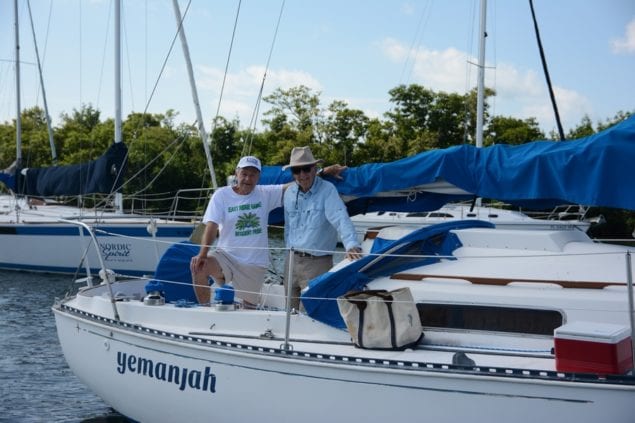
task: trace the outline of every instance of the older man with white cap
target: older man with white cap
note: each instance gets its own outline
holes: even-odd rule
[[[270,211],[282,205],[283,192],[294,183],[282,185],[258,185],[261,169],[261,161],[253,156],[245,156],[240,159],[236,169],[234,186],[222,187],[213,194],[202,220],[206,225],[198,255],[192,258],[190,266],[193,276],[195,293],[199,302],[203,304],[210,302],[209,275],[220,286],[232,281],[237,296],[241,298],[245,307],[254,307],[259,303],[260,292],[269,263],[268,240],[268,216]],[[325,169],[324,173],[336,177],[346,168],[337,164]],[[215,250],[210,252],[210,247],[216,239],[218,233],[218,242]]]
[[[261,167],[260,160],[253,156],[245,156],[240,159],[236,169],[236,183],[232,186],[222,187],[213,194],[202,219],[206,226],[201,242],[201,247],[198,255],[192,258],[190,267],[193,275],[195,292],[200,303],[210,303],[210,290],[208,286],[208,274],[219,285],[232,281],[237,296],[241,298],[245,306],[254,307],[258,304],[260,292],[269,262],[267,225],[269,212],[282,205],[282,196],[285,185],[257,185],[260,177]],[[210,251],[210,247],[216,239],[219,232],[217,247],[214,251]]]
[[[297,147],[292,150],[289,164],[282,169],[290,168],[295,182],[284,192],[285,238],[286,247],[294,251],[293,263],[291,307],[296,309],[300,307],[299,299],[300,293],[311,279],[329,270],[333,265],[332,253],[336,247],[339,234],[346,251],[347,258],[356,259],[360,257],[361,251],[354,228],[345,206],[333,184],[316,176],[318,172],[316,165],[324,160],[315,159],[309,147]],[[289,257],[287,257],[285,268],[285,287],[288,283],[289,265]],[[337,165],[337,175],[344,168]]]

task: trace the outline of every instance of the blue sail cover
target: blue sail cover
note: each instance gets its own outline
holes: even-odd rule
[[[457,237],[452,234],[450,230],[480,227],[495,228],[492,223],[474,220],[476,221],[455,221],[424,227],[386,245],[378,251],[354,261],[348,265],[335,272],[328,272],[310,281],[309,287],[301,296],[302,302],[308,315],[319,321],[338,328],[345,328],[345,324],[341,316],[335,299],[340,296],[352,290],[361,290],[368,282],[377,277],[390,275],[414,267],[437,262],[443,257],[451,256],[453,251],[461,245]],[[394,255],[408,256],[410,257],[399,257]]]
[[[368,211],[389,210],[393,211],[436,210],[446,202],[463,200],[475,196],[498,200],[526,208],[543,209],[567,203],[635,210],[635,174],[631,167],[635,162],[635,115],[597,134],[570,141],[535,141],[516,146],[502,144],[480,148],[469,145],[463,145],[425,152],[390,163],[366,164],[343,171],[343,180],[330,179],[347,202],[351,214]],[[270,166],[263,168],[260,183],[265,184],[283,183],[292,180],[290,171],[282,172],[281,167]],[[443,181],[466,192],[458,195],[426,191],[425,185]],[[410,195],[391,192],[411,190]]]
[[[83,195],[97,193],[108,194],[118,189],[122,184],[126,166],[127,146],[123,143],[113,143],[107,151],[98,159],[85,163],[75,165],[44,167],[46,168],[27,168],[26,177],[17,172],[17,187],[16,192],[20,194],[39,197],[73,195]]]

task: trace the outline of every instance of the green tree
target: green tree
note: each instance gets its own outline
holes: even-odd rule
[[[489,122],[484,139],[484,145],[501,144],[519,145],[531,141],[545,139],[545,134],[541,131],[537,122],[534,118],[530,118],[523,120],[511,117],[497,116],[493,116]]]
[[[361,110],[356,110],[348,108],[346,103],[341,101],[333,101],[328,108],[328,116],[325,121],[324,126],[324,130],[325,138],[319,152],[320,156],[324,158],[327,163],[339,163],[345,165],[355,165],[359,164],[354,157],[354,153],[358,145],[364,142],[368,128],[369,120]]]

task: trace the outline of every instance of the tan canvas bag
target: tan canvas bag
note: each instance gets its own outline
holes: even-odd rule
[[[417,344],[423,335],[422,328],[418,312],[409,288],[402,288],[393,291],[379,290],[353,291],[341,296],[337,300],[339,310],[355,345],[361,348],[374,349],[404,349]]]

